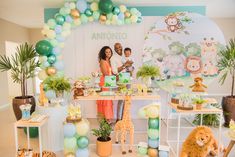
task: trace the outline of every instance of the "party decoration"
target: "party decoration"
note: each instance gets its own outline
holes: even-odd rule
[[[216,24],[207,17],[196,13],[182,12],[175,12],[168,15],[159,19],[149,31],[145,39],[142,57],[143,63],[152,65],[160,67],[161,73],[161,78],[155,82],[162,88],[167,91],[173,91],[173,82],[180,80],[180,81],[184,82],[185,86],[188,87],[193,83],[194,78],[198,77],[202,77],[206,85],[213,81],[213,79],[217,77],[219,73],[217,65],[218,53],[225,44],[225,40],[223,34]],[[133,22],[137,19],[132,15],[136,16],[138,11],[134,9],[130,9],[131,17],[130,17]],[[140,21],[142,20],[138,17],[136,22]],[[160,43],[157,45],[152,43]],[[207,30],[211,30],[208,32]]]
[[[76,128],[74,124],[70,123],[68,123],[64,125],[64,136],[66,137],[70,137],[74,136],[76,132]]]
[[[149,157],[158,157],[158,155],[159,154],[157,149],[150,148],[148,149],[148,155]],[[161,156],[159,155],[159,157],[163,157],[163,156]],[[164,157],[165,157],[165,156]]]
[[[45,80],[48,76],[45,70],[41,70],[40,72],[39,70],[38,77],[40,80]]]
[[[117,7],[113,7],[112,13],[115,15],[118,15],[120,13],[120,9]]]
[[[159,140],[155,139],[157,140],[152,139],[148,139],[148,143],[149,147],[154,148],[160,147],[159,146]]]
[[[65,138],[64,141],[64,148],[69,150],[73,150],[76,149],[77,145],[77,142],[75,137],[71,137],[73,138]]]
[[[78,128],[76,128],[77,130],[77,134],[80,136],[86,136],[89,131],[89,123],[86,119],[82,119],[82,121],[78,123],[76,127]]]
[[[147,143],[143,142],[139,142],[137,149],[138,147],[138,154],[142,155],[146,155],[148,150],[148,148],[147,150],[148,146]]]
[[[99,3],[93,2],[90,6],[91,10],[93,11],[97,11],[99,9],[98,4]]]
[[[107,14],[111,12],[112,12],[113,6],[113,4],[111,0],[100,0],[98,6],[99,4],[99,8],[102,13]]]
[[[89,152],[87,148],[83,149],[78,149],[76,153],[76,157],[89,157]]]
[[[157,107],[152,106],[148,108],[147,107],[146,114],[147,114],[149,118],[157,118],[159,115],[159,108]]]
[[[29,127],[29,132],[30,138],[34,138],[38,137],[38,127]],[[24,133],[27,134],[27,129],[25,126],[24,131]]]
[[[56,69],[53,67],[48,67],[46,71],[49,76],[51,76],[55,74],[56,74]]]
[[[159,127],[159,119],[149,118],[148,123],[149,128],[154,129],[158,129]]]
[[[129,130],[130,138],[129,151],[131,154],[132,150],[133,143],[134,137],[134,126],[132,121],[130,112],[131,104],[131,97],[126,95],[125,100],[123,115],[122,120],[118,121],[115,125],[114,129],[116,138],[116,143],[118,143],[118,133],[120,130],[121,134],[121,144],[122,154],[126,154],[126,152],[124,148],[124,143],[126,136],[126,134]]]
[[[55,20],[58,25],[63,25],[63,24],[65,21],[65,19],[63,15],[59,15],[59,14],[55,16]]]
[[[85,11],[85,15],[89,17],[92,16],[93,12],[91,9],[86,9]]]
[[[76,5],[78,10],[82,13],[84,13],[87,8],[88,8],[87,4],[85,0],[78,0]]]
[[[45,92],[46,97],[49,99],[57,98],[56,97],[56,95],[54,91],[53,90],[49,90]]]
[[[80,14],[78,10],[74,9],[72,9],[70,13],[71,16],[75,19],[79,18]]]
[[[159,131],[156,129],[148,129],[147,133],[149,138],[153,140],[160,138],[159,137]]]
[[[52,53],[52,51],[53,47],[52,47],[51,43],[46,40],[42,40],[38,42],[37,42],[35,47],[36,51],[39,55],[46,56],[47,56]]]
[[[159,153],[159,157],[169,157],[169,153],[166,151],[161,151],[160,149]]]
[[[49,55],[47,59],[48,63],[53,64],[56,62],[56,56],[54,54],[50,54],[52,55]]]
[[[89,141],[87,137],[83,136],[82,136],[78,138],[77,142],[78,148],[81,148],[82,149],[87,147],[89,143]]]
[[[70,152],[70,153],[65,154],[65,157],[76,157],[75,154]]]

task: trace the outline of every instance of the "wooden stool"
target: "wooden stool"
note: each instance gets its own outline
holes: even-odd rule
[[[225,153],[224,153],[223,157],[227,157],[229,154],[231,150],[235,143],[235,141],[233,140],[231,140],[227,148]]]

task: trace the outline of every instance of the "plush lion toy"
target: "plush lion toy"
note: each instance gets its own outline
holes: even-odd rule
[[[200,77],[196,77],[194,80],[194,84],[189,87],[192,88],[193,93],[194,92],[205,92],[204,88],[207,88],[207,86],[203,84],[202,85],[203,79]]]
[[[210,155],[211,156],[216,156],[216,155],[218,151],[218,146],[217,141],[216,141],[210,128],[205,126],[200,126],[196,128],[195,128],[189,135],[183,144],[180,157],[206,157]]]

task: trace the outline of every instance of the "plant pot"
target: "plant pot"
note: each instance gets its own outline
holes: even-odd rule
[[[225,96],[227,97],[223,97],[222,100],[222,106],[224,118],[225,123],[224,124],[225,127],[229,127],[229,122],[230,124],[231,119],[235,120],[235,96],[231,97],[233,96]]]
[[[196,108],[197,110],[201,110],[202,108],[202,104],[196,104]]]
[[[21,96],[17,96],[19,97],[15,97],[12,102],[14,113],[17,120],[20,120],[22,116],[21,109],[20,111],[20,106],[25,104],[29,104],[33,105],[31,107],[30,114],[32,114],[35,110],[36,103],[35,102],[35,98],[32,96],[27,96],[23,97]]]
[[[106,157],[111,156],[112,152],[112,142],[110,136],[108,141],[101,141],[100,138],[97,138],[96,147],[96,151],[98,156],[102,157]]]

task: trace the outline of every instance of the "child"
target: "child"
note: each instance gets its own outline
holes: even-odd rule
[[[132,77],[132,75],[134,70],[134,66],[133,65],[134,61],[132,57],[131,56],[131,52],[132,54],[130,47],[129,49],[128,47],[124,49],[124,54],[125,56],[122,60],[123,65],[126,61],[131,61],[132,63],[132,65],[127,67],[126,68],[126,72],[129,72]]]

